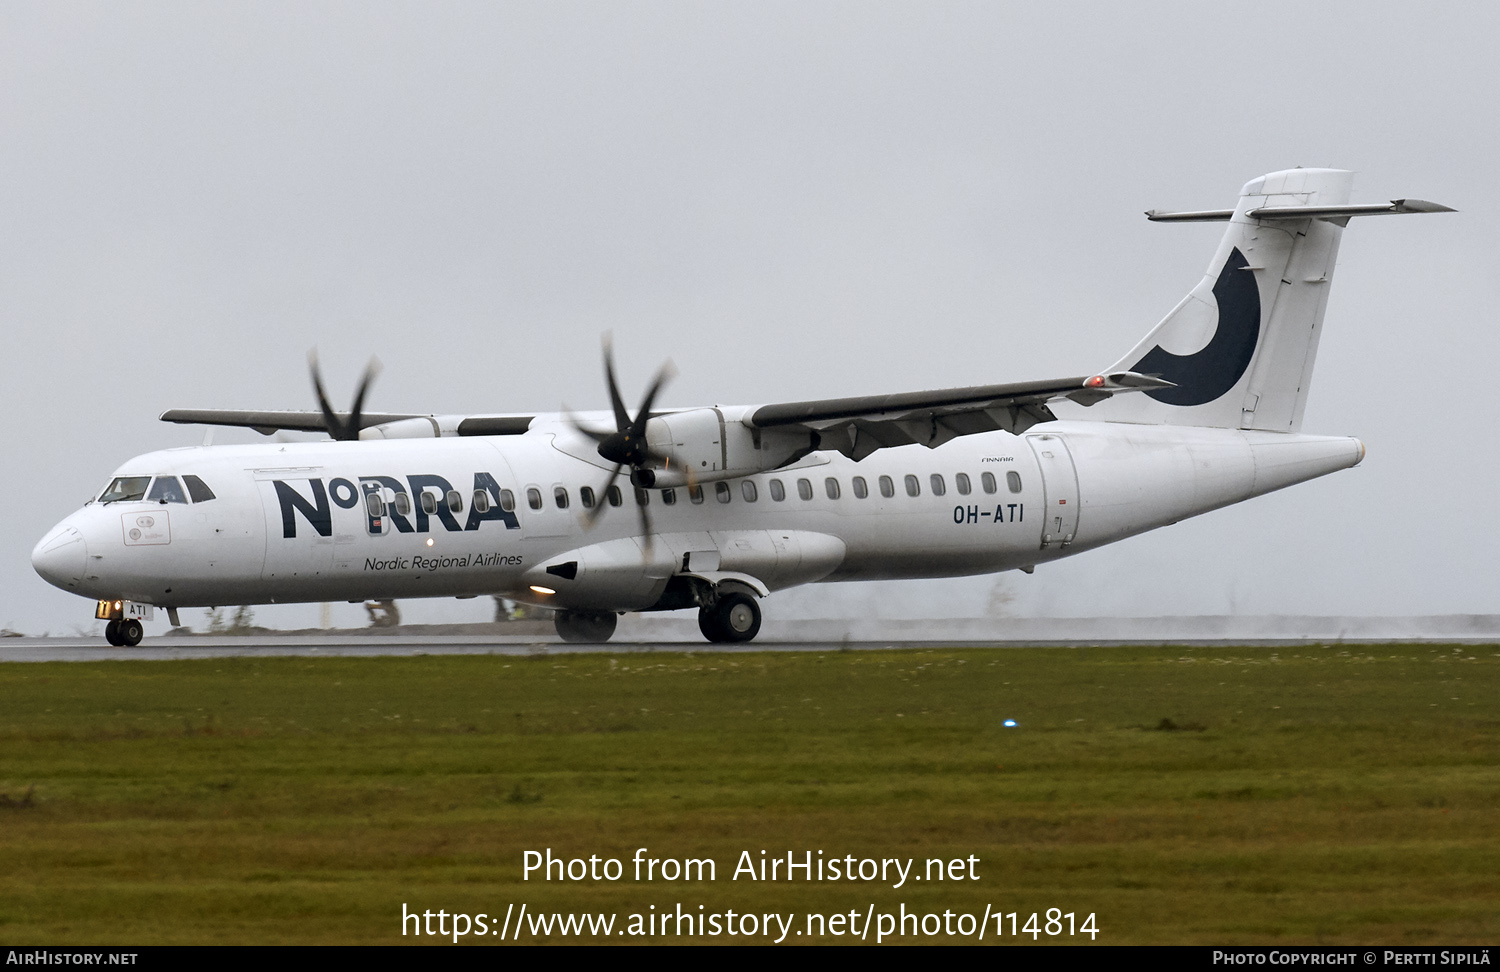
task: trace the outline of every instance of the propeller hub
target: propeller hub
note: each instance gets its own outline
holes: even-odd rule
[[[639,468],[650,459],[643,437],[632,435],[628,430],[609,435],[600,442],[597,452],[600,456],[610,462]]]

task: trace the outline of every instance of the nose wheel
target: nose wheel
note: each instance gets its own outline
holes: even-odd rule
[[[144,630],[140,621],[134,618],[108,622],[105,631],[106,640],[113,646],[134,647],[142,641],[144,634]]]

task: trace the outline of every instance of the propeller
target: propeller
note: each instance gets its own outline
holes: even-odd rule
[[[370,385],[380,370],[379,360],[372,357],[360,380],[351,410],[345,418],[341,418],[331,407],[322,381],[316,350],[309,351],[309,365],[312,379],[327,431],[331,438],[337,441],[356,441],[362,428],[363,404]]]
[[[650,449],[646,439],[646,427],[651,415],[651,407],[660,390],[677,372],[670,360],[662,365],[648,389],[633,420],[620,393],[613,363],[611,335],[606,334],[603,339],[603,361],[616,427],[613,432],[591,429],[574,419],[569,418],[576,429],[596,442],[598,455],[615,465],[598,494],[594,505],[585,518],[591,527],[607,509],[610,492],[621,472],[628,467],[631,485],[640,489],[650,488],[655,482],[654,467],[670,465],[672,456]],[[636,503],[646,544],[649,552],[653,530],[648,506]]]

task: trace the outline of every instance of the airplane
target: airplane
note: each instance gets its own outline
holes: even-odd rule
[[[178,626],[181,607],[496,595],[553,609],[557,634],[567,642],[606,642],[623,612],[697,610],[701,633],[711,642],[749,642],[761,628],[760,600],[777,590],[817,582],[971,575],[1035,567],[1358,464],[1366,453],[1358,438],[1303,434],[1302,420],[1341,236],[1351,217],[1454,211],[1419,199],[1351,205],[1352,172],[1296,167],[1247,182],[1234,209],[1146,213],[1153,222],[1222,221],[1228,226],[1202,280],[1132,349],[1100,372],[1052,380],[762,405],[655,409],[655,399],[672,372],[664,365],[633,413],[623,403],[607,338],[604,354],[610,413],[398,414],[363,411],[374,368],[366,370],[349,413],[330,408],[315,358],[310,365],[320,411],[168,410],[165,422],[328,433],[328,441],[167,449],[129,459],[90,502],[48,531],[32,552],[33,567],[49,584],[94,600],[110,644],[136,646],[158,607]],[[1088,408],[1062,421],[1049,406],[1065,398]]]

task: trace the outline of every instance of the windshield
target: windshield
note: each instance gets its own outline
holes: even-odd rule
[[[215,499],[215,495],[202,479],[196,475],[184,475],[183,479],[188,489],[193,502],[200,503]]]
[[[120,501],[134,501],[143,499],[151,477],[147,476],[116,477],[100,496],[99,501],[105,503]]]
[[[162,503],[187,503],[187,499],[176,477],[166,476],[157,477],[147,498],[150,501],[156,501]]]

